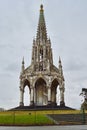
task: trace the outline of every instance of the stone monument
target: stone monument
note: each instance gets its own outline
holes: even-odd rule
[[[20,101],[19,105],[22,106],[24,106],[24,90],[26,86],[28,86],[30,93],[30,106],[51,106],[49,105],[55,106],[57,105],[57,101],[56,97],[57,91],[57,87],[58,87],[60,92],[59,99],[60,106],[65,106],[64,95],[65,88],[64,81],[63,71],[62,66],[61,59],[59,56],[59,65],[56,67],[53,63],[53,55],[52,51],[51,42],[50,38],[48,38],[47,33],[46,26],[45,22],[43,5],[41,5],[40,8],[40,12],[38,25],[37,30],[36,38],[34,40],[33,38],[32,53],[31,63],[29,67],[25,68],[25,66],[24,57],[22,63],[22,67],[20,77]]]

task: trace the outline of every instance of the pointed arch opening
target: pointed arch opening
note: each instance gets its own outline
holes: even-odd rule
[[[35,86],[35,100],[36,106],[40,106],[47,105],[47,89],[45,80],[41,78],[40,78],[36,81]]]
[[[57,94],[58,90],[58,87],[59,83],[57,79],[55,79],[52,81],[51,88],[51,99],[52,105],[57,105],[58,103],[58,92]]]
[[[24,82],[24,89],[23,87],[24,91],[24,106],[29,106],[30,104],[30,82],[26,79]]]

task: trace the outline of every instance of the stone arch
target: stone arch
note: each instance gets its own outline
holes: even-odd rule
[[[23,88],[27,87],[25,86],[27,85],[30,89],[30,81],[27,79],[26,78],[23,82]]]
[[[46,83],[47,85],[48,81],[45,77],[39,77],[37,76],[33,83],[33,85],[34,87],[38,79],[43,79]]]
[[[24,100],[24,106],[26,101],[29,103],[26,105],[30,105],[30,84],[29,80],[25,79],[23,82],[23,86],[24,98],[23,96]]]
[[[51,99],[52,105],[57,105],[57,101],[56,96],[57,98],[56,94],[57,96],[57,90],[59,83],[58,79],[56,78],[52,80],[51,87]]]
[[[40,106],[47,105],[48,100],[47,99],[47,86],[46,81],[42,78],[38,78],[35,83],[35,102],[36,106]]]

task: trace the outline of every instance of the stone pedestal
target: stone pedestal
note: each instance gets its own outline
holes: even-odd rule
[[[61,101],[60,102],[60,106],[63,107],[65,106],[65,102]]]
[[[30,106],[34,106],[34,101],[30,101]]]
[[[51,106],[52,105],[51,101],[48,101],[48,106]]]

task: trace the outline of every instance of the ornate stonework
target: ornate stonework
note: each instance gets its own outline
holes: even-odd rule
[[[24,63],[24,57],[22,63],[22,68],[20,76],[20,106],[23,106],[24,104],[24,90],[27,84],[28,88],[29,86],[30,94],[30,105],[42,106],[47,105],[53,105],[53,106],[57,105],[57,101],[56,97],[57,91],[57,87],[59,88],[60,92],[60,101],[59,101],[61,106],[63,106],[65,105],[64,98],[64,93],[65,89],[64,84],[64,79],[62,67],[61,60],[59,56],[59,65],[57,68],[53,63],[53,57],[51,45],[51,41],[52,40],[48,39],[47,34],[45,22],[44,15],[43,5],[41,5],[40,10],[39,22],[38,25],[36,39],[33,40],[32,53],[31,65],[29,67],[25,68]]]

